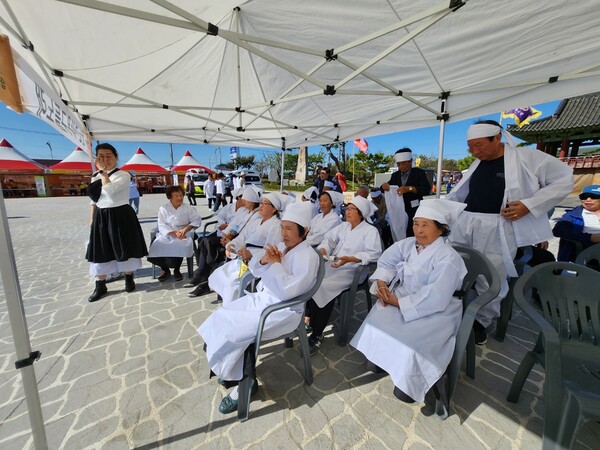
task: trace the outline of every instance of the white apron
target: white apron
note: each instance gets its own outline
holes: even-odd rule
[[[378,262],[378,268],[371,278],[372,281],[379,279],[392,284],[391,288],[399,299],[400,309],[377,301],[350,344],[365,355],[367,359],[389,373],[395,386],[415,400],[421,402],[429,390],[441,377],[449,364],[454,350],[456,335],[462,319],[462,301],[453,297],[453,292],[461,287],[463,277],[467,272],[461,256],[440,238],[417,255],[414,238],[408,238],[387,249]],[[376,290],[376,282],[371,289]]]
[[[318,256],[310,246],[304,241],[284,255],[281,263],[263,265],[254,257],[250,263],[250,271],[261,279],[257,287],[258,292],[249,294],[233,302],[229,302],[210,315],[204,323],[197,329],[206,344],[206,352],[209,364],[213,372],[221,379],[231,381],[241,380],[243,373],[243,355],[248,346],[254,341],[261,313],[269,305],[288,300],[308,291],[316,279],[319,265]],[[265,323],[263,339],[272,339],[293,331],[298,325],[303,316],[304,305],[298,305],[292,309],[288,308],[272,313]],[[279,244],[280,250],[284,251],[284,244]]]
[[[332,262],[327,262],[325,266],[325,275],[320,287],[312,298],[321,309],[344,290],[349,288],[352,282],[356,268],[361,265],[366,265],[377,260],[382,253],[381,240],[377,229],[364,220],[353,229],[348,222],[344,222],[325,234],[323,241],[317,248],[324,248],[329,256],[354,256],[362,261],[358,263],[349,263],[337,268],[331,267]]]

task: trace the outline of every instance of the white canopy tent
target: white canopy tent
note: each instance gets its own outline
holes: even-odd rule
[[[344,141],[440,123],[440,154],[443,147],[444,123],[595,91],[600,84],[600,11],[597,0],[540,0],[527,2],[522,0],[306,0],[299,2],[277,0],[219,1],[175,0],[0,0],[0,32],[9,35],[22,87],[26,110],[47,120],[54,115],[46,109],[40,114],[45,94],[54,101],[51,111],[62,110],[63,121],[53,125],[65,128],[74,142],[81,143],[86,130],[97,140],[151,141],[284,148]],[[3,278],[17,279],[12,252],[10,262],[0,263]],[[3,246],[10,247],[5,208],[1,205]],[[19,359],[26,359],[31,349],[17,341]],[[7,302],[21,293],[8,282]]]

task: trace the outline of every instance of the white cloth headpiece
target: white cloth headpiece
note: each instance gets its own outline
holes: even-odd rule
[[[455,221],[459,214],[465,209],[467,204],[443,199],[426,199],[421,201],[414,217],[424,218],[434,220],[442,224],[451,225],[451,223]]]
[[[335,189],[335,184],[332,182],[327,180],[327,181],[324,182],[324,187],[327,187],[331,189]]]
[[[238,196],[243,195],[244,189],[244,187],[240,187],[240,188],[235,189],[231,191],[233,198],[237,198]]]
[[[372,203],[364,197],[359,196],[355,196],[350,203],[355,205],[360,211],[364,219],[370,221],[371,211],[371,207]]]
[[[320,195],[328,195],[332,203],[336,208],[343,203],[345,199],[344,195],[336,191],[325,191]]]
[[[248,201],[255,203],[259,203],[260,201],[261,191],[253,186],[249,185],[245,187],[242,197],[243,200]]]
[[[412,152],[408,151],[397,153],[394,156],[394,160],[396,163],[408,161],[412,159]]]
[[[302,196],[308,201],[315,203],[318,192],[317,188],[313,186],[312,186],[307,189],[304,192]],[[313,195],[314,193],[315,197],[313,199]]]
[[[300,225],[305,228],[309,228],[311,223],[313,207],[312,203],[302,202],[294,203],[288,205],[282,217],[282,221],[291,221]]]
[[[273,192],[263,195],[262,199],[267,199],[278,211],[282,211],[283,209],[284,203],[281,194]]]
[[[516,147],[516,143],[513,138],[511,134],[497,125],[489,124],[481,123],[483,124],[474,124],[469,127],[467,133],[467,140],[468,140],[486,137],[491,137],[495,136],[500,133],[511,146]]]
[[[381,190],[373,190],[375,191],[371,191],[370,194],[371,198],[376,198],[382,195],[382,194]]]

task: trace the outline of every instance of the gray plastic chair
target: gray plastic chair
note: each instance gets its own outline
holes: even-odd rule
[[[515,287],[515,301],[541,330],[533,350],[526,353],[514,377],[507,400],[516,403],[524,384],[535,362],[545,367],[543,449],[567,449],[571,447],[578,430],[586,420],[600,420],[600,291],[600,273],[578,264],[557,262],[543,264],[530,270],[519,279]],[[531,292],[534,287],[541,302],[541,312],[535,305]]]
[[[324,261],[319,252],[314,250],[319,256],[319,267],[317,277],[313,286],[310,290],[303,294],[286,301],[268,306],[261,314],[254,343],[255,345],[255,360],[257,362],[264,325],[269,315],[276,311],[298,305],[303,305],[311,298],[321,285],[325,272]],[[305,380],[308,385],[312,385],[313,377],[309,346],[303,318],[303,316],[299,321],[297,328],[292,332],[276,339],[285,339],[286,347],[292,347],[292,338],[295,336],[299,338],[301,346],[304,362],[305,376]],[[248,419],[250,402],[251,391],[254,381],[248,377],[244,377],[239,384],[238,415],[238,421],[243,422]],[[246,271],[241,281],[248,283],[254,278],[247,274],[251,273]],[[246,285],[240,287],[242,292]]]
[[[345,346],[348,341],[349,326],[354,309],[354,305],[357,293],[360,288],[365,292],[368,310],[372,308],[372,298],[369,289],[369,276],[376,269],[376,264],[372,264],[360,266],[356,268],[352,283],[349,289],[344,290],[337,298],[339,301],[339,311],[338,324],[336,329],[338,337],[338,345]]]
[[[596,267],[600,267],[600,242],[587,248],[577,255],[575,263],[596,269]]]
[[[515,268],[518,275],[517,277],[511,277],[508,282],[509,288],[507,295],[501,300],[500,316],[497,320],[496,326],[495,339],[500,342],[503,342],[505,337],[508,324],[512,316],[514,297],[514,287],[518,278],[525,272],[531,268],[529,264],[533,256],[533,250],[529,247],[525,247],[523,255],[519,259],[515,259],[514,262]]]
[[[450,405],[456,386],[465,350],[467,354],[466,373],[471,379],[475,377],[475,343],[473,331],[475,316],[482,307],[498,296],[501,285],[499,275],[487,257],[480,252],[471,248],[456,244],[451,245],[462,257],[467,269],[467,273],[463,280],[461,290],[463,305],[463,317],[457,334],[454,352],[447,370],[448,378],[448,405]],[[479,276],[484,277],[488,285],[488,289],[470,300],[470,292]],[[441,420],[445,420],[450,412],[441,401],[436,400],[436,414]]]

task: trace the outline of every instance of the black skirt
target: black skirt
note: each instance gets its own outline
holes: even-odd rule
[[[93,222],[91,228],[90,237],[86,254],[86,259],[92,263],[104,263],[112,261],[124,262],[131,258],[141,258],[147,255],[148,253],[142,230],[133,208],[128,204],[112,208],[96,208]]]

